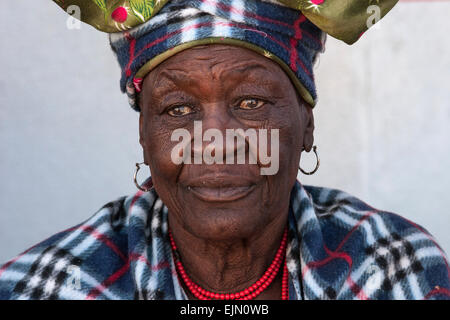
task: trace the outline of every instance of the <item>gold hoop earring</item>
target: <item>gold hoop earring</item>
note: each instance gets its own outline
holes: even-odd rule
[[[137,175],[140,169],[140,165],[145,164],[145,162],[141,162],[143,163],[136,163],[136,170],[133,177],[134,181],[135,184],[138,189],[144,192],[147,192],[151,190],[153,188],[146,189],[148,188],[143,188],[137,181]]]
[[[317,151],[317,146],[313,146],[313,148],[312,149],[316,157],[316,165],[314,169],[312,171],[308,172],[304,171],[299,164],[299,169],[303,174],[307,175],[311,175],[315,173],[318,169],[320,165],[320,160]]]

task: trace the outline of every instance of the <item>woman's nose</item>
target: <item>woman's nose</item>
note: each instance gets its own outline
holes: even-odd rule
[[[241,145],[240,147],[238,143],[234,144],[234,138],[232,146],[227,138],[227,131],[238,129],[245,129],[232,115],[227,104],[223,102],[215,102],[204,106],[204,111],[201,120],[197,121],[194,126],[194,143],[191,144],[193,157],[198,159],[193,163],[199,163],[200,158],[202,158],[202,163],[212,164],[213,163],[226,163],[230,156],[234,158],[234,156],[239,148],[246,147]]]
[[[204,105],[203,110],[203,115],[201,120],[204,131],[211,129],[216,129],[222,132],[222,134],[225,134],[226,129],[231,129],[233,125],[233,120],[227,103],[223,101],[216,102],[210,103]]]

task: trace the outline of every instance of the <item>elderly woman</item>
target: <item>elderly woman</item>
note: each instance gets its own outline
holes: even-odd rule
[[[314,121],[312,109],[317,99],[312,68],[318,53],[322,51],[326,33],[350,43],[355,42],[367,28],[367,4],[362,1],[315,0],[295,1],[186,0],[174,1],[55,1],[65,9],[74,4],[79,5],[82,19],[99,29],[110,33],[111,44],[122,68],[122,90],[128,94],[131,106],[140,113],[139,130],[145,165],[149,165],[152,176],[140,185],[136,173],[134,178],[139,190],[136,194],[108,203],[89,219],[38,244],[0,268],[0,299],[219,299],[223,300],[276,299],[445,299],[450,296],[449,267],[443,252],[429,233],[418,225],[394,214],[378,210],[342,191],[303,185],[296,180],[302,151],[318,153],[313,143]],[[381,0],[376,2],[381,15],[387,14],[397,0]]]

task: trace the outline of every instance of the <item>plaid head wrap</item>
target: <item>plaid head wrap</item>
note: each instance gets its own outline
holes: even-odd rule
[[[127,93],[131,107],[139,112],[138,96],[144,77],[159,64],[176,53],[196,45],[218,43],[240,46],[253,50],[277,62],[289,76],[301,97],[311,106],[315,105],[317,98],[313,72],[313,65],[319,53],[323,51],[325,37],[327,33],[350,44],[356,41],[368,27],[382,17],[396,4],[398,0],[349,0],[345,1],[333,0],[174,0],[127,0],[73,0],[69,1],[53,0],[68,11],[75,4],[81,11],[81,19],[102,31],[110,33],[110,42],[122,69],[121,90]],[[371,6],[376,6],[378,10],[370,11]],[[374,21],[370,22],[374,12],[376,17]]]

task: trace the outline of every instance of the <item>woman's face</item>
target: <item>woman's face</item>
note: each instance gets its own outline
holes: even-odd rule
[[[293,86],[286,74],[276,63],[261,55],[247,49],[226,45],[206,45],[184,50],[165,61],[145,77],[141,94],[140,140],[144,153],[144,161],[150,168],[155,189],[169,210],[169,219],[196,237],[219,240],[247,237],[280,219],[286,219],[291,189],[294,185],[302,149],[310,150],[313,142],[313,120],[311,108],[301,103]],[[195,145],[194,139],[203,138],[194,135],[194,121],[202,126],[203,133],[209,129],[214,129],[223,135],[223,148],[218,145],[208,151],[214,156],[222,151],[224,162],[207,164],[203,160],[200,164],[174,163],[172,152],[182,141],[171,137],[176,129],[186,129],[191,138],[191,159],[205,151],[210,141]],[[246,155],[245,164],[237,164],[237,151],[226,144],[227,129],[254,129],[258,134],[267,128],[268,153],[274,162],[278,156],[279,164],[274,174],[262,175],[261,168],[270,166],[257,157],[256,163],[249,163],[249,153],[260,154],[261,140],[252,145],[248,136],[244,141]],[[188,148],[175,154],[186,156]],[[228,153],[235,161],[224,160]],[[278,129],[279,138],[270,135]],[[280,147],[277,154],[275,143]]]

